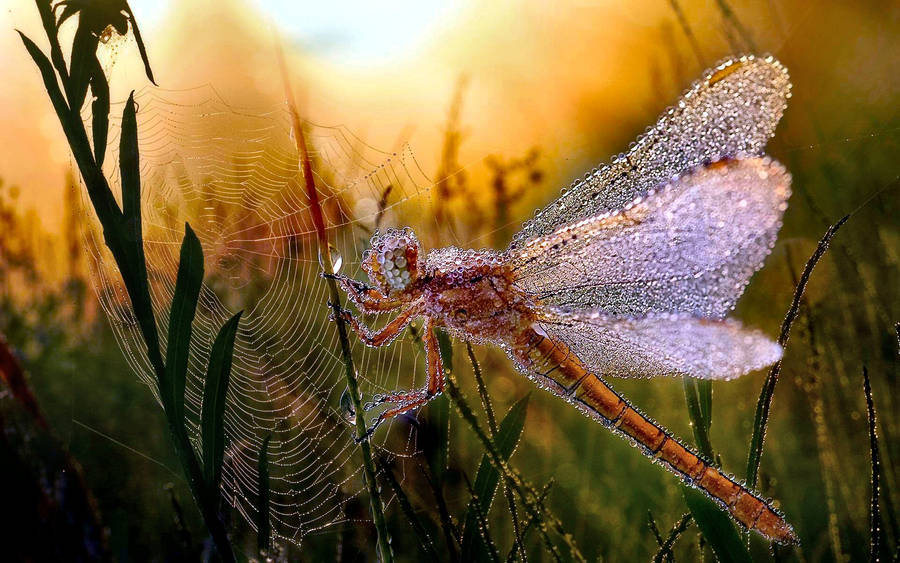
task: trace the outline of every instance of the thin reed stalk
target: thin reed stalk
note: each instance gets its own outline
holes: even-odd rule
[[[879,499],[880,485],[880,459],[877,435],[877,422],[869,375],[865,365],[863,369],[864,389],[867,409],[868,431],[870,446],[871,474],[870,529],[870,561],[874,563],[880,561],[880,541],[882,522]]]
[[[660,547],[653,559],[653,563],[661,563],[666,556],[671,557],[671,551],[675,543],[680,536],[692,524],[692,517],[690,513],[686,513],[682,517],[680,521],[675,525],[669,535]]]
[[[329,291],[329,302],[334,312],[334,318],[338,333],[348,390],[354,408],[358,437],[363,438],[367,431],[361,398],[346,327],[340,315],[341,307],[341,295],[335,279],[331,251],[324,219],[301,120],[292,91],[283,54],[279,47],[278,54],[287,103],[291,116],[293,133],[310,205],[310,210],[317,236],[319,256]],[[393,559],[389,533],[384,515],[384,510],[369,441],[361,438],[360,445],[372,512],[377,534],[378,551],[382,563],[390,563]]]

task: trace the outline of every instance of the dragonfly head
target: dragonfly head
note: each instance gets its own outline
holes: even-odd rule
[[[422,269],[419,257],[419,244],[415,235],[410,228],[390,229],[381,233],[377,232],[371,239],[371,248],[364,253],[362,265],[372,283],[387,295],[395,295],[408,289],[418,277]]]

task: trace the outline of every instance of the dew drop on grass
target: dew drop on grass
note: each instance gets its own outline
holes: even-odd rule
[[[341,415],[349,424],[355,424],[356,420],[356,412],[350,395],[349,388],[345,388],[340,397],[340,409]]]
[[[331,273],[339,273],[340,270],[343,264],[343,258],[339,251],[330,243],[328,243],[328,247],[332,265]],[[318,256],[320,265],[325,271],[325,259],[320,248]]]

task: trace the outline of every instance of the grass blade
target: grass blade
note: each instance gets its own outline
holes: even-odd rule
[[[866,367],[863,367],[864,391],[866,400],[871,467],[871,490],[870,513],[870,562],[876,562],[880,560],[880,540],[882,525],[879,500],[880,484],[880,459],[877,435],[876,415],[869,376]]]
[[[109,87],[98,61],[94,58],[95,66],[91,83],[91,91],[94,97],[92,104],[92,135],[94,146],[94,156],[98,166],[103,166],[107,146],[110,104],[110,96]]]
[[[122,188],[122,211],[126,221],[137,224],[129,225],[140,233],[141,222],[140,205],[141,193],[139,152],[136,117],[136,108],[134,100],[134,95],[132,91],[123,112],[119,152],[119,164]]]
[[[765,381],[758,400],[747,463],[746,479],[748,488],[755,489],[757,485],[758,471],[763,451],[768,418],[781,366],[781,359],[772,366]],[[798,314],[801,301],[814,268],[827,249],[831,240],[843,224],[851,217],[846,215],[828,229],[818,244],[816,249],[806,265],[795,290],[791,305],[782,323],[778,343],[784,348],[788,341],[792,324]]]
[[[186,224],[181,249],[179,266],[170,314],[164,378],[160,383],[160,392],[164,406],[172,415],[172,422],[182,426],[184,417],[184,394],[192,331],[192,325],[201,288],[204,271],[202,247],[190,226]]]
[[[699,490],[683,485],[682,492],[687,505],[703,536],[713,549],[719,561],[724,561],[740,563],[752,563],[752,558],[740,535],[729,517],[725,515],[720,506]]]
[[[473,497],[468,506],[465,517],[465,524],[462,543],[462,559],[466,561],[471,560],[476,552],[478,534],[477,529],[478,524],[476,510],[484,514],[488,514],[500,480],[500,473],[491,463],[486,453],[481,459],[476,475],[473,491]],[[508,460],[516,448],[523,430],[530,395],[526,395],[511,407],[510,411],[502,421],[494,438],[498,451],[504,461]],[[476,501],[479,506],[475,506]]]
[[[684,375],[683,380],[683,386],[690,419],[692,428],[700,453],[706,457],[710,463],[714,460],[713,450],[711,444],[708,432],[709,422],[704,415],[704,410],[711,412],[711,395],[709,398],[710,403],[704,409],[703,405],[704,401],[698,389],[698,383],[696,379]]]
[[[242,312],[238,312],[221,327],[212,347],[205,381],[201,417],[202,453],[204,481],[208,492],[214,498],[218,498],[225,442],[224,414],[231,371],[233,351],[239,322]]]
[[[269,505],[270,505],[270,488],[268,464],[268,449],[272,434],[268,434],[264,439],[258,455],[258,487],[257,512],[257,528],[258,532],[257,543],[258,552],[261,553],[268,551],[270,544],[271,529]]]
[[[148,55],[137,22],[127,1],[125,0],[123,11],[127,14],[135,40],[137,44],[140,56],[144,65],[145,73],[148,79],[155,85],[157,85],[154,78],[149,61]]]

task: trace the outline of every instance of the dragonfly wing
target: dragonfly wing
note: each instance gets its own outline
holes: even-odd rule
[[[642,317],[652,313],[680,313],[703,318],[723,318],[733,307],[753,273],[759,269],[774,244],[790,192],[790,176],[780,164],[766,157],[722,161],[707,165],[649,193],[618,212],[600,215],[560,228],[548,236],[537,238],[507,256],[515,273],[517,287],[538,297],[544,305],[575,309],[600,309],[612,317]]]
[[[674,376],[684,375],[706,379],[728,380],[770,365],[779,360],[782,354],[781,347],[761,332],[743,328],[739,322],[731,319],[721,320],[700,319],[683,315],[660,315],[634,319],[611,318],[599,312],[563,313],[540,323],[540,327],[550,336],[563,342],[589,370],[601,376],[634,377]]]
[[[515,237],[510,248],[517,249],[535,237],[548,235],[559,226],[619,208],[676,175],[715,159],[743,154],[760,155],[785,110],[790,90],[790,81],[786,70],[776,59],[747,56],[728,60],[709,70],[642,136],[622,155],[573,184],[562,196],[537,214]]]

